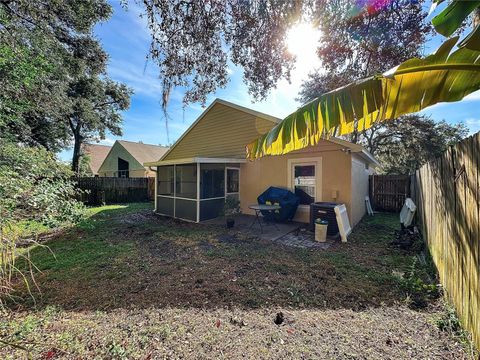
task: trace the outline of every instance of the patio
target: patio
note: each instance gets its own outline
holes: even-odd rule
[[[258,224],[255,220],[255,215],[240,214],[235,216],[235,223],[234,230],[257,236],[263,240],[272,241],[279,244],[289,246],[301,248],[327,249],[337,240],[329,239],[323,243],[314,241],[314,233],[307,230],[306,224],[298,222],[277,223],[273,224],[268,222],[264,222],[262,217],[261,219],[263,232]],[[218,217],[217,218],[205,221],[202,223],[219,226],[225,226],[225,217]]]

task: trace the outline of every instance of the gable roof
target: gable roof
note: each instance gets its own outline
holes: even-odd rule
[[[260,112],[248,108],[217,98],[211,103],[180,137],[163,155],[162,157],[142,164],[146,166],[156,166],[159,162],[166,163],[167,159],[166,159],[169,154],[196,126],[210,111],[215,105],[220,104],[243,112],[268,121],[272,123],[272,127],[282,121],[282,119]],[[379,165],[378,161],[362,146],[336,137],[331,137],[323,139],[344,147],[353,153],[357,153],[361,157],[367,162],[374,165]]]
[[[156,161],[163,157],[169,148],[162,146],[149,144],[145,144],[140,142],[135,142],[123,140],[116,140],[121,145],[142,165],[146,162]]]
[[[86,143],[82,145],[82,149],[83,153],[89,156],[89,165],[90,169],[94,175],[98,175],[98,171],[103,162],[107,156],[111,148],[111,146],[96,144],[92,144]]]
[[[260,112],[256,111],[240,105],[232,103],[228,101],[222,99],[216,98],[202,113],[190,126],[180,137],[169,149],[163,156],[162,158],[155,160],[161,160],[168,156],[168,155],[190,132],[209,112],[215,105],[220,104],[243,112],[265,120],[272,122],[272,127],[281,121],[282,119]]]

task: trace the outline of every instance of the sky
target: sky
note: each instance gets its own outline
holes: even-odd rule
[[[161,99],[161,87],[157,69],[155,64],[146,60],[150,43],[150,36],[145,19],[141,17],[141,9],[130,3],[127,10],[121,7],[117,1],[111,1],[114,11],[112,17],[106,22],[98,24],[93,31],[109,56],[108,74],[113,80],[125,83],[134,90],[129,110],[123,112],[123,134],[122,139],[150,144],[173,144],[204,110],[200,104],[192,104],[182,109],[182,91],[178,88],[172,92],[168,108],[168,112],[171,118],[168,124],[168,136],[160,103]],[[285,117],[297,109],[301,104],[295,100],[298,94],[302,81],[307,78],[308,73],[314,70],[321,71],[321,64],[315,54],[315,43],[321,38],[321,34],[312,30],[305,24],[290,32],[287,42],[293,54],[298,54],[296,66],[292,73],[290,84],[283,79],[264,101],[253,103],[242,78],[242,69],[230,63],[229,68],[230,80],[225,89],[218,89],[215,93],[208,96],[207,107],[216,97],[281,118]],[[462,102],[437,104],[421,112],[437,120],[445,120],[450,123],[465,123],[472,134],[480,130],[480,91],[467,96]],[[426,46],[426,54],[435,51],[442,39],[438,36],[429,41]],[[70,161],[72,154],[71,148],[58,154],[63,161]],[[107,134],[106,139],[99,143],[111,146],[118,137]]]

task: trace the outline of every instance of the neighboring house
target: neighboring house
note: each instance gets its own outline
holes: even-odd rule
[[[253,161],[245,160],[245,146],[275,126],[281,119],[221,100],[216,99],[165,154],[158,161],[144,164],[148,166],[157,166],[157,177],[155,209],[157,213],[196,222],[218,217],[227,195],[238,196],[243,213],[254,214],[247,206],[257,203],[257,196],[271,186],[288,188],[300,196],[301,202],[296,214],[295,221],[309,222],[309,203],[321,201],[331,201],[345,203],[351,223],[355,226],[365,213],[365,197],[368,193],[368,177],[378,163],[363,147],[335,138],[323,140],[316,146],[278,156],[269,156]]]
[[[117,140],[111,148],[108,154],[99,168],[98,173],[100,177],[155,177],[155,173],[156,169],[142,164],[154,161],[162,157],[167,152],[168,147],[161,146],[123,140]]]
[[[97,144],[89,144],[87,143],[82,145],[82,153],[87,156],[88,162],[88,166],[90,171],[93,176],[98,176],[98,170],[108,154],[112,146],[101,145]]]

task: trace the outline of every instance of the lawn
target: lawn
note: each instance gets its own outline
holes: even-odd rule
[[[398,226],[396,216],[383,214],[362,220],[346,244],[339,243],[326,250],[308,250],[286,247],[248,235],[209,225],[191,224],[152,215],[150,203],[91,208],[89,219],[50,240],[46,245],[31,250],[32,259],[40,271],[35,276],[40,292],[34,291],[35,302],[19,285],[16,299],[0,321],[1,340],[20,347],[0,346],[0,357],[15,358],[26,356],[24,348],[28,349],[34,358],[181,358],[389,358],[467,358],[465,347],[450,333],[439,331],[437,323],[445,311],[438,300],[430,300],[419,309],[412,309],[412,300],[400,275],[411,270],[415,255],[390,247],[394,229]],[[420,278],[428,279],[429,266],[416,262],[415,268]],[[283,312],[284,320],[280,326],[273,322],[278,312]]]

